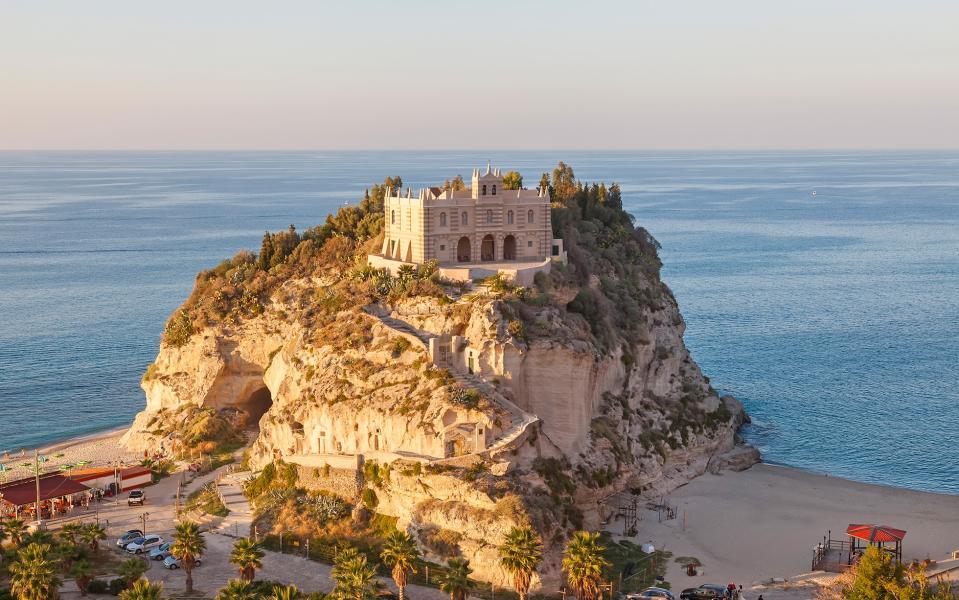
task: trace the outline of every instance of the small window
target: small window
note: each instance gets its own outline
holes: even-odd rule
[[[462,225],[468,225],[468,216],[467,212],[463,212],[461,216],[461,219]]]
[[[533,246],[532,240],[527,242],[527,247],[530,248]]]
[[[391,224],[395,224],[396,222],[396,217],[395,210],[394,210],[392,211],[391,212]]]
[[[487,193],[487,185],[485,184],[483,185],[482,186],[482,194],[484,197]]]
[[[447,216],[445,212],[441,212],[440,215],[440,226],[444,227],[447,226]]]
[[[492,184],[492,195],[494,195],[495,196],[497,192],[496,190],[497,190],[495,183],[493,186]]]
[[[507,214],[507,223],[509,224],[513,224],[514,222],[514,215],[513,211],[509,210]]]
[[[534,212],[531,208],[528,212],[527,217],[527,221],[528,223],[532,223],[534,219]]]
[[[446,249],[446,246],[443,244],[442,243],[439,247],[440,250],[443,251]]]
[[[559,256],[559,246],[557,245],[553,245],[552,248],[552,255],[555,256]]]
[[[486,213],[486,223],[488,224],[492,224],[493,220],[493,214],[491,210],[487,210]]]

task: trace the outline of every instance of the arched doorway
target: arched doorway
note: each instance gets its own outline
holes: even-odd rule
[[[503,248],[504,260],[516,260],[516,238],[512,235],[507,235],[504,240],[503,244]]]
[[[469,238],[464,236],[459,241],[457,245],[457,262],[470,262],[471,258],[471,246]]]
[[[481,261],[493,261],[495,256],[495,244],[493,236],[488,234],[482,239],[481,246]]]

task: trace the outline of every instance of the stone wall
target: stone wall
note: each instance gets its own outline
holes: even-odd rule
[[[364,486],[361,472],[355,469],[346,469],[327,467],[312,467],[296,464],[299,480],[299,484],[306,489],[329,492],[351,501],[358,500]]]

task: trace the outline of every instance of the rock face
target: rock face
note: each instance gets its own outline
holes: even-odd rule
[[[378,499],[377,511],[399,518],[399,525],[415,532],[433,559],[445,558],[429,545],[438,532],[455,541],[458,553],[471,560],[478,578],[509,586],[510,579],[497,565],[496,550],[511,527],[531,523],[549,543],[540,578],[551,585],[558,581],[561,539],[575,528],[597,528],[610,511],[609,498],[630,493],[659,497],[704,472],[745,468],[759,459],[756,450],[736,446],[736,433],[746,416],[740,404],[731,397],[720,398],[692,360],[682,340],[684,323],[668,290],[636,316],[640,335],[601,344],[585,318],[566,309],[577,289],[552,289],[549,301],[533,302],[516,292],[467,294],[456,300],[419,295],[362,307],[347,303],[318,311],[312,298],[327,298],[338,278],[290,277],[271,296],[262,313],[207,326],[176,347],[165,343],[142,383],[148,401],[122,442],[137,451],[176,443],[175,414],[190,406],[214,408],[259,425],[249,460],[256,469],[280,458],[314,474],[300,479],[305,484],[338,492],[354,502],[363,486],[373,489]],[[469,371],[449,366],[430,349],[433,339],[455,339],[471,357]],[[364,463],[394,464],[389,480],[363,481]]]

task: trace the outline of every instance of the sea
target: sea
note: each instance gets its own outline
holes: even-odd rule
[[[0,451],[30,448],[127,424],[145,402],[139,379],[156,354],[165,319],[189,295],[196,273],[245,248],[257,250],[264,230],[311,227],[342,206],[359,201],[367,186],[393,174],[415,189],[488,165],[521,171],[529,187],[562,159],[585,181],[620,183],[627,209],[662,244],[663,278],[673,290],[686,321],[686,344],[716,388],[743,401],[753,421],[742,433],[771,462],[855,480],[936,492],[959,493],[959,161],[959,152],[569,152],[488,151],[252,152],[0,152]]]

